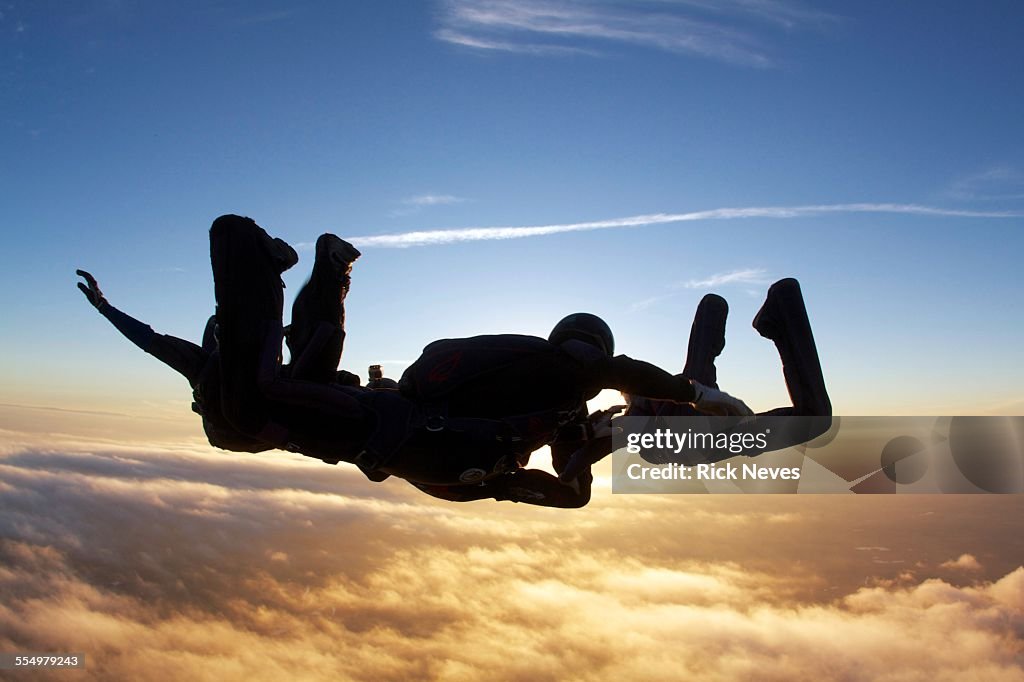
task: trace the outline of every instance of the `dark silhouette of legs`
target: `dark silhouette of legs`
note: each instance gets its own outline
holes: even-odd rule
[[[776,282],[770,288],[765,302],[753,320],[753,326],[760,335],[774,342],[783,364],[783,372],[793,406],[789,414],[800,416],[831,416],[832,409],[822,373],[819,359],[799,284],[796,279],[788,278]],[[767,414],[783,414],[786,407]]]

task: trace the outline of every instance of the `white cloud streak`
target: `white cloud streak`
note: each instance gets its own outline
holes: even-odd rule
[[[764,285],[771,282],[766,276],[766,270],[757,268],[747,268],[714,274],[704,279],[693,279],[673,285],[671,292],[651,297],[634,302],[631,306],[631,310],[636,311],[645,310],[663,301],[677,296],[679,290],[710,289],[728,285]]]
[[[451,195],[424,194],[406,198],[402,200],[403,204],[420,207],[425,206],[447,205],[465,202],[463,198]]]
[[[441,27],[435,33],[436,39],[474,49],[543,55],[561,52],[600,53],[580,46],[578,42],[617,45],[629,44],[679,54],[702,57],[742,66],[765,68],[776,63],[757,36],[748,29],[736,26],[754,22],[790,31],[836,21],[834,16],[800,7],[796,4],[771,0],[739,0],[714,3],[703,0],[686,0],[648,5],[579,2],[572,0],[448,0],[440,15]]]
[[[675,293],[671,293],[654,296],[644,299],[632,303],[630,309],[634,312],[645,310],[650,308],[662,302],[675,296]]]
[[[765,269],[742,269],[728,272],[714,274],[709,277],[702,280],[690,280],[680,285],[684,288],[689,289],[706,289],[731,284],[764,284],[768,282],[765,278]]]
[[[391,215],[397,217],[412,215],[417,213],[426,208],[458,204],[467,201],[465,198],[447,194],[431,194],[427,193],[404,198],[400,202],[404,207],[392,211]]]
[[[786,29],[793,29],[806,26],[825,26],[839,21],[840,17],[793,3],[779,0],[674,0],[674,4],[688,6],[709,12],[753,19],[777,25]]]
[[[1000,165],[966,177],[961,178],[954,183],[948,193],[952,198],[968,201],[995,201],[1018,200],[1024,198],[1024,172],[1014,167],[1006,165]]]
[[[598,52],[575,47],[548,45],[526,44],[482,38],[451,29],[441,29],[435,33],[435,37],[445,42],[475,49],[502,52],[514,52],[538,56],[577,54],[593,56],[598,56]]]
[[[734,208],[724,208],[684,213],[665,213],[647,214],[621,218],[571,223],[529,226],[483,227],[414,231],[402,233],[353,237],[348,240],[359,247],[399,248],[478,241],[516,239],[565,233],[639,227],[708,220],[726,220],[750,218],[798,218],[832,214],[848,214],[867,213],[916,215],[942,217],[983,218],[1022,218],[1024,213],[1018,212],[957,210],[911,204],[875,203],[853,203],[847,204]]]

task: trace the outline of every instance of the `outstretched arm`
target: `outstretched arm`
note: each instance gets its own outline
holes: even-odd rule
[[[589,366],[594,381],[601,388],[613,388],[629,394],[661,399],[673,400],[677,402],[691,402],[697,397],[693,387],[688,380],[680,376],[675,376],[652,364],[622,355],[612,357],[604,356],[596,360]]]
[[[589,364],[590,378],[594,388],[614,388],[628,394],[685,403],[692,403],[700,409],[714,414],[731,415],[753,415],[752,411],[741,401],[724,392],[678,375],[673,375],[654,365],[622,355],[613,357],[603,356]]]
[[[592,479],[588,470],[570,483],[562,483],[554,476],[543,471],[534,469],[523,469],[509,474],[505,474],[479,484],[471,485],[433,485],[413,483],[420,490],[435,497],[451,501],[463,502],[487,499],[508,500],[541,506],[565,508],[577,508],[585,506],[590,501],[590,483]]]
[[[76,284],[87,299],[120,333],[137,346],[186,377],[194,388],[209,355],[196,344],[173,336],[158,334],[148,325],[126,314],[110,304],[102,293],[97,281],[89,272],[80,269],[75,272],[86,281]]]

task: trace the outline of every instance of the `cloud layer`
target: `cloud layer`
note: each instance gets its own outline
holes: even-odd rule
[[[602,489],[589,508],[571,512],[485,502],[462,505],[432,501],[397,481],[371,485],[355,472],[283,454],[246,456],[203,450],[64,443],[60,448],[25,445],[5,451],[0,466],[0,651],[75,651],[87,654],[86,679],[250,679],[450,680],[677,679],[710,680],[836,678],[884,680],[1024,680],[1024,570],[1013,561],[1021,556],[1022,503],[1015,496],[827,498],[703,496],[614,496]]]

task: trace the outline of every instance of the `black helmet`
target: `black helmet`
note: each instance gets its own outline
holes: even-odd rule
[[[576,339],[597,347],[610,356],[614,354],[614,338],[610,327],[598,316],[588,313],[575,313],[564,318],[556,324],[549,336],[549,342],[559,344],[571,339]]]

